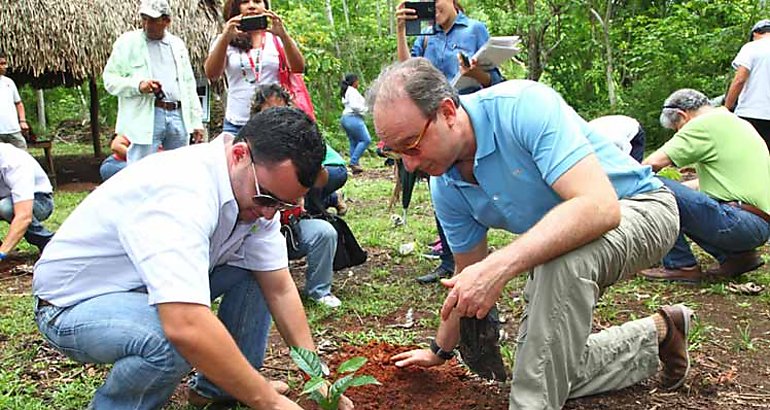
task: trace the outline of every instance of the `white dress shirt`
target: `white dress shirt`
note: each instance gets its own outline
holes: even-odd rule
[[[285,242],[280,232],[279,213],[271,220],[260,219],[253,223],[237,223],[238,207],[233,194],[226,161],[224,140],[233,136],[224,134],[208,144],[199,144],[150,156],[120,172],[99,187],[80,204],[59,229],[35,267],[33,290],[35,295],[57,306],[69,306],[100,295],[146,287],[150,304],[181,302],[210,306],[209,274],[214,267],[225,264],[255,271],[271,271],[289,266]]]

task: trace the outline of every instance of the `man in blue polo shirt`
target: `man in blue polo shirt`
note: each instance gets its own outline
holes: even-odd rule
[[[510,398],[510,409],[561,408],[567,399],[620,389],[653,375],[663,361],[662,388],[673,389],[682,385],[688,372],[687,339],[691,311],[683,305],[665,306],[652,316],[591,334],[592,312],[603,289],[617,281],[625,273],[634,272],[659,260],[672,247],[678,231],[677,205],[671,193],[652,177],[651,171],[622,153],[604,137],[594,133],[552,88],[531,81],[510,81],[461,98],[429,61],[418,58],[395,64],[383,71],[368,92],[376,130],[388,150],[401,155],[407,170],[419,169],[432,175],[431,189],[434,205],[456,260],[456,276],[441,282],[450,289],[441,311],[442,321],[430,349],[414,350],[394,357],[397,366],[434,366],[450,357],[460,338],[460,318],[484,318],[500,296],[506,283],[515,276],[529,274],[524,293],[527,307],[521,320]],[[509,245],[488,255],[487,232],[490,227],[503,229],[521,235]]]

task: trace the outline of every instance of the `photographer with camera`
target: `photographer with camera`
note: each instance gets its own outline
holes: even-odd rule
[[[258,85],[276,83],[280,82],[281,53],[285,54],[285,63],[292,73],[302,73],[304,69],[304,59],[299,49],[287,32],[280,17],[269,9],[269,0],[227,0],[224,7],[224,17],[226,21],[222,32],[213,42],[204,66],[207,77],[213,82],[224,74],[228,85],[228,92],[225,116],[223,123],[223,132],[237,133],[249,119],[251,103]]]
[[[196,81],[186,46],[181,39],[169,33],[167,29],[171,22],[171,9],[167,0],[143,0],[138,11],[142,19],[142,29],[125,33],[117,39],[103,73],[105,89],[120,100],[116,129],[116,133],[126,136],[132,142],[127,154],[127,160],[129,164],[156,152],[160,145],[169,150],[189,145],[191,133],[195,142],[203,141],[202,111],[196,88]]]

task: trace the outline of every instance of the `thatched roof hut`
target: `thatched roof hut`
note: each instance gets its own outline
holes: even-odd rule
[[[91,77],[100,77],[115,39],[124,32],[141,27],[140,17],[136,14],[141,0],[0,0],[0,25],[3,29],[0,35],[0,48],[8,55],[10,76],[20,85],[30,83],[36,88],[48,88],[60,85],[76,85]],[[173,10],[172,23],[169,30],[183,39],[187,44],[195,69],[201,71],[210,41],[218,31],[221,14],[222,0],[169,0]]]

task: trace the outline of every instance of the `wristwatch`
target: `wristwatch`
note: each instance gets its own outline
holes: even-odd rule
[[[435,355],[444,360],[449,360],[456,356],[454,350],[446,351],[442,350],[440,346],[436,343],[435,339],[431,339],[430,349]]]

